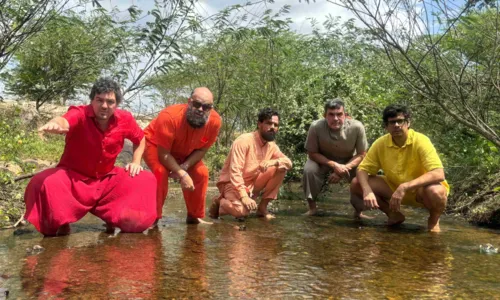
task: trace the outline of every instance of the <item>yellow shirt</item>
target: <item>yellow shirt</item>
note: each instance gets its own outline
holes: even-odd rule
[[[417,178],[429,171],[443,167],[442,163],[433,145],[428,137],[409,128],[407,140],[403,146],[399,147],[393,143],[391,134],[387,134],[377,139],[370,148],[358,168],[365,171],[371,175],[375,175],[381,168],[385,176],[385,180],[393,191],[401,184]],[[449,187],[448,182],[444,181],[440,183],[446,188],[449,194]]]

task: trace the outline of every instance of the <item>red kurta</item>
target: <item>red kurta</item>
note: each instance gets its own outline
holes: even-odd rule
[[[176,104],[168,107],[161,111],[157,118],[152,121],[144,131],[146,138],[146,149],[144,155],[144,159],[148,166],[153,172],[158,181],[157,192],[157,218],[161,219],[163,205],[168,192],[168,178],[170,171],[165,168],[158,159],[158,145],[168,150],[178,163],[183,163],[190,154],[195,150],[205,148],[209,148],[215,141],[218,135],[221,125],[221,118],[215,110],[211,110],[209,118],[204,127],[196,129],[190,126],[186,118],[187,104]],[[197,218],[201,218],[205,216],[205,198],[208,185],[208,170],[201,160],[186,171],[192,179],[195,187],[194,191],[183,191],[185,201],[189,217]]]
[[[133,178],[122,168],[113,166],[123,146],[125,138],[131,140],[135,145],[139,144],[144,135],[142,131],[130,113],[122,110],[116,109],[110,120],[108,129],[104,132],[99,129],[95,121],[95,116],[92,107],[88,106],[72,106],[63,117],[69,121],[70,129],[66,136],[66,145],[59,164],[56,168],[46,170],[33,177],[26,189],[25,195],[26,211],[25,218],[31,223],[42,233],[46,235],[55,235],[60,226],[75,222],[84,216],[87,212],[91,212],[109,224],[118,227],[125,232],[140,232],[148,228],[154,222],[155,194],[156,183],[151,172],[142,172]]]

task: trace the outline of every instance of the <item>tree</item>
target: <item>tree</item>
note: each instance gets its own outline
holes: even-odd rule
[[[112,31],[114,25],[110,17],[101,15],[83,18],[76,14],[71,12],[64,16],[55,16],[46,25],[43,31],[32,37],[15,55],[17,64],[7,77],[6,87],[9,92],[23,96],[36,103],[37,110],[45,103],[59,99],[64,103],[67,99],[71,99],[79,92],[97,79],[104,70],[110,70],[116,61],[116,55],[119,39]]]
[[[410,88],[419,95],[421,99],[437,105],[440,109],[457,122],[478,133],[500,149],[499,105],[500,91],[500,40],[499,36],[500,22],[500,15],[498,11],[498,1],[465,1],[461,7],[453,1],[440,0],[426,1],[402,1],[380,0],[369,1],[329,0],[330,2],[348,9],[364,24],[376,43],[380,43],[397,72]]]
[[[154,79],[152,83],[159,95],[160,107],[178,102],[180,93],[186,95],[196,86],[205,85],[213,91],[215,107],[224,120],[215,154],[221,153],[220,149],[228,149],[237,135],[255,128],[257,111],[267,106],[277,108],[281,114],[279,142],[281,148],[294,162],[294,170],[287,176],[298,178],[306,158],[304,143],[310,123],[321,116],[325,100],[341,96],[347,103],[349,111],[353,117],[362,121],[370,128],[369,133],[373,138],[381,133],[380,118],[381,107],[401,93],[402,86],[394,80],[393,69],[381,49],[366,42],[361,31],[353,26],[352,21],[342,24],[334,22],[323,32],[318,30],[311,36],[298,35],[289,30],[287,21],[276,20],[271,12],[251,27],[222,27],[217,31],[205,35],[203,40],[192,40],[182,44],[181,50],[184,54],[185,60],[182,66]]]
[[[38,1],[32,0],[0,0],[0,71],[6,66],[10,59],[19,48],[32,36],[40,31],[51,18],[61,11],[70,0],[42,0]]]

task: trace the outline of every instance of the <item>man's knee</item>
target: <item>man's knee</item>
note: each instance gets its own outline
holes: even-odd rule
[[[361,195],[362,193],[361,185],[359,184],[359,180],[355,177],[354,177],[351,182],[350,187],[350,191],[352,194]]]
[[[268,168],[267,172],[270,172],[272,177],[277,176],[275,177],[280,177],[284,178],[286,174],[287,170],[285,169],[281,169],[278,167],[274,166],[270,168]]]
[[[42,187],[60,187],[61,183],[61,178],[59,178],[55,173],[59,170],[56,168],[51,168],[53,169],[48,169],[37,174],[30,180],[29,184],[26,189],[27,192],[40,192],[42,189]]]
[[[156,179],[155,175],[151,172],[147,171],[141,171],[137,176],[133,178],[133,182],[138,182],[138,184],[146,183],[150,183],[154,182],[156,187]]]
[[[233,217],[238,218],[243,218],[248,216],[249,215],[249,211],[248,210],[244,208],[240,208],[240,209],[235,210],[232,215]]]
[[[304,176],[308,176],[316,174],[320,172],[320,165],[315,162],[311,160],[308,160],[304,166],[303,172],[304,174]]]
[[[435,184],[424,187],[423,190],[424,204],[430,208],[440,209],[441,210],[445,208],[447,200],[447,193],[446,189],[443,185],[439,184]]]
[[[156,212],[150,212],[146,218],[146,213],[142,212],[141,214],[137,214],[137,212],[129,215],[122,215],[120,219],[117,223],[118,223],[117,227],[119,227],[122,232],[127,233],[139,233],[144,231],[154,224],[156,217]]]

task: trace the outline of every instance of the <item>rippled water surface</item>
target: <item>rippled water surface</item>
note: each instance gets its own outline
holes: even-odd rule
[[[385,218],[381,213],[372,213],[377,218],[360,224],[350,218],[352,211],[345,194],[329,201],[320,203],[323,214],[317,217],[304,217],[305,205],[302,201],[281,200],[275,207],[278,218],[269,222],[253,217],[241,223],[227,217],[211,225],[186,225],[184,202],[179,192],[174,192],[168,200],[160,227],[145,234],[119,234],[114,237],[104,233],[101,221],[90,215],[72,226],[73,233],[68,237],[43,238],[30,225],[20,229],[0,231],[0,287],[10,291],[8,299],[132,299],[187,298],[193,299],[262,298],[407,299],[415,298],[454,299],[491,299],[500,297],[500,254],[487,255],[479,252],[479,245],[487,243],[500,246],[499,231],[474,227],[457,218],[444,217],[441,224],[443,232],[437,235],[425,232],[426,215],[423,210],[404,209],[408,220],[401,228],[389,228],[383,225]],[[43,251],[28,251],[36,245],[43,247]]]

